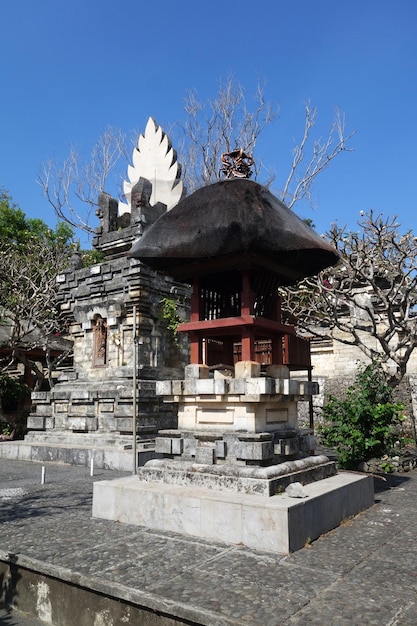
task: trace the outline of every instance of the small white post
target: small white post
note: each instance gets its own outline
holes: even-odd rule
[[[44,485],[45,483],[45,466],[42,466],[41,475],[41,484]]]
[[[90,476],[93,477],[94,475],[94,459],[92,456],[90,463]]]

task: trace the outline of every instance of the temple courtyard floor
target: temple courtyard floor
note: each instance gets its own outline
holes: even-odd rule
[[[417,618],[417,470],[375,479],[375,505],[297,552],[287,555],[271,554],[239,546],[210,541],[99,519],[91,518],[93,481],[117,478],[127,474],[99,469],[90,477],[90,468],[52,464],[45,465],[45,482],[41,485],[42,465],[38,463],[0,459],[0,624],[33,626],[44,623],[60,626],[97,626],[197,624],[215,626],[275,626],[282,625],[371,626],[416,626]]]

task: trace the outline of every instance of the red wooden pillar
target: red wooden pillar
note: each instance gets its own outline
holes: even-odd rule
[[[255,361],[255,339],[252,331],[248,329],[242,329],[242,346],[241,361]]]
[[[200,340],[198,333],[190,332],[190,360],[191,364],[202,364],[202,343]]]

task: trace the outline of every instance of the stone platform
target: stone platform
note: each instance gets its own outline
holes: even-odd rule
[[[131,471],[133,467],[132,442],[132,436],[83,434],[74,434],[44,433],[30,432],[24,440],[2,442],[0,446],[0,459],[7,459],[19,461],[33,461],[45,463],[59,463],[89,467],[93,459],[94,468],[122,471]],[[137,446],[138,466],[143,465],[151,459],[159,457],[155,452],[155,440],[150,438],[138,441]]]
[[[46,484],[40,485],[41,468],[35,463],[0,459],[0,507],[1,511],[0,562],[1,595],[0,624],[19,625],[17,608],[24,615],[42,616],[42,624],[73,626],[76,606],[76,626],[143,624],[158,626],[188,625],[213,626],[382,626],[414,626],[417,622],[417,603],[415,505],[417,494],[417,469],[401,474],[374,476],[376,496],[375,505],[302,549],[284,556],[241,546],[148,529],[91,517],[92,482],[122,478],[122,474],[101,469],[91,478],[88,468],[56,464],[48,466]]]
[[[102,481],[94,484],[93,501],[93,517],[146,527],[153,530],[178,532],[184,535],[243,545],[272,553],[288,553],[302,548],[305,544],[337,526],[345,519],[373,505],[374,498],[372,477],[354,473],[344,472],[304,486],[306,498],[291,498],[285,493],[271,497],[240,493],[234,493],[187,485],[171,484],[142,480],[135,476],[127,477],[112,481]]]

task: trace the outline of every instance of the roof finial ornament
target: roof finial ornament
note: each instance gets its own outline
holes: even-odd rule
[[[223,153],[221,158],[222,160],[222,167],[220,171],[229,179],[234,178],[250,178],[253,172],[250,168],[254,163],[254,159],[243,151],[243,149],[235,149],[234,151],[227,153]]]

